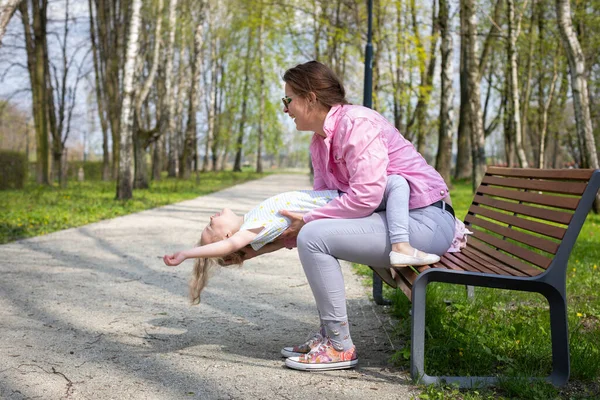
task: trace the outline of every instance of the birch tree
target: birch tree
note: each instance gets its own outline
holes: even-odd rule
[[[133,198],[133,123],[134,111],[133,107],[136,58],[139,46],[139,33],[141,22],[141,12],[142,0],[132,0],[132,12],[129,27],[129,33],[127,39],[127,50],[125,59],[123,83],[123,101],[121,107],[121,112],[120,127],[121,127],[120,138],[119,171],[117,185],[117,193],[116,198],[119,200],[127,200]]]
[[[582,167],[596,169],[600,168],[592,126],[586,68],[585,67],[583,51],[573,28],[571,15],[570,0],[556,0],[557,16],[559,28],[563,44],[569,65],[571,82],[571,86],[577,131],[579,139],[583,144],[583,163]],[[600,208],[600,192],[596,195],[595,208],[597,213]]]
[[[523,143],[521,121],[521,114],[519,96],[518,67],[516,45],[518,35],[519,37],[521,16],[515,19],[515,7],[514,0],[507,0],[508,39],[507,44],[507,52],[509,65],[510,83],[509,87],[511,107],[510,108],[510,116],[509,120],[512,125],[512,130],[515,136],[515,145],[517,153],[517,157],[521,168],[528,168],[529,166],[523,147]]]
[[[557,16],[560,33],[569,64],[571,85],[577,130],[579,138],[584,144],[584,148],[583,167],[590,168],[599,168],[598,159],[591,121],[589,96],[587,78],[587,73],[584,61],[584,57],[581,46],[574,30],[571,15],[570,0],[556,0]]]
[[[2,39],[6,31],[6,27],[19,5],[22,0],[1,0],[0,3],[0,49],[2,46]]]
[[[465,33],[462,40],[465,47],[465,60],[466,82],[468,97],[467,107],[469,115],[469,124],[472,152],[472,163],[473,167],[472,176],[472,187],[474,191],[481,181],[485,172],[486,165],[485,150],[485,139],[484,135],[480,99],[480,76],[479,63],[477,57],[478,48],[477,41],[477,19],[475,11],[475,0],[461,0],[461,11],[464,15]]]
[[[165,72],[165,86],[166,90],[165,97],[166,102],[165,106],[166,112],[166,139],[168,143],[168,161],[167,168],[169,177],[175,177],[177,169],[177,148],[176,125],[176,98],[174,88],[174,76],[173,72],[174,56],[177,10],[177,0],[170,0],[168,22],[169,20],[168,33],[168,39],[165,57],[166,61]]]

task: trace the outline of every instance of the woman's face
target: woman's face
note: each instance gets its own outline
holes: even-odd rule
[[[296,94],[288,84],[285,84],[285,98],[288,102],[283,111],[289,115],[295,122],[297,130],[302,131],[307,131],[312,130],[311,125],[312,127],[311,113],[307,100]]]

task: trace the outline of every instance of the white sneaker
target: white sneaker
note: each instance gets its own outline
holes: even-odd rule
[[[440,257],[438,255],[426,253],[424,257],[418,257],[418,251],[416,248],[412,256],[392,251],[389,253],[390,259],[390,264],[395,267],[417,266],[428,265],[436,263],[440,261]]]

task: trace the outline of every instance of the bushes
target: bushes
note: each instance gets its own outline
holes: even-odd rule
[[[27,175],[28,166],[26,156],[25,154],[11,151],[0,150],[0,190],[15,189],[23,189]]]
[[[102,179],[102,161],[70,161],[68,164],[68,180],[78,180],[78,172],[80,167],[83,167],[84,173],[84,178],[86,181],[91,180],[97,181]]]

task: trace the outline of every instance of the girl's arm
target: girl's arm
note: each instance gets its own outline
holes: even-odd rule
[[[236,251],[241,249],[250,243],[258,234],[249,230],[240,230],[230,237],[226,239],[213,243],[178,252],[171,255],[165,255],[163,259],[166,265],[175,266],[189,258],[209,258],[224,257]]]

